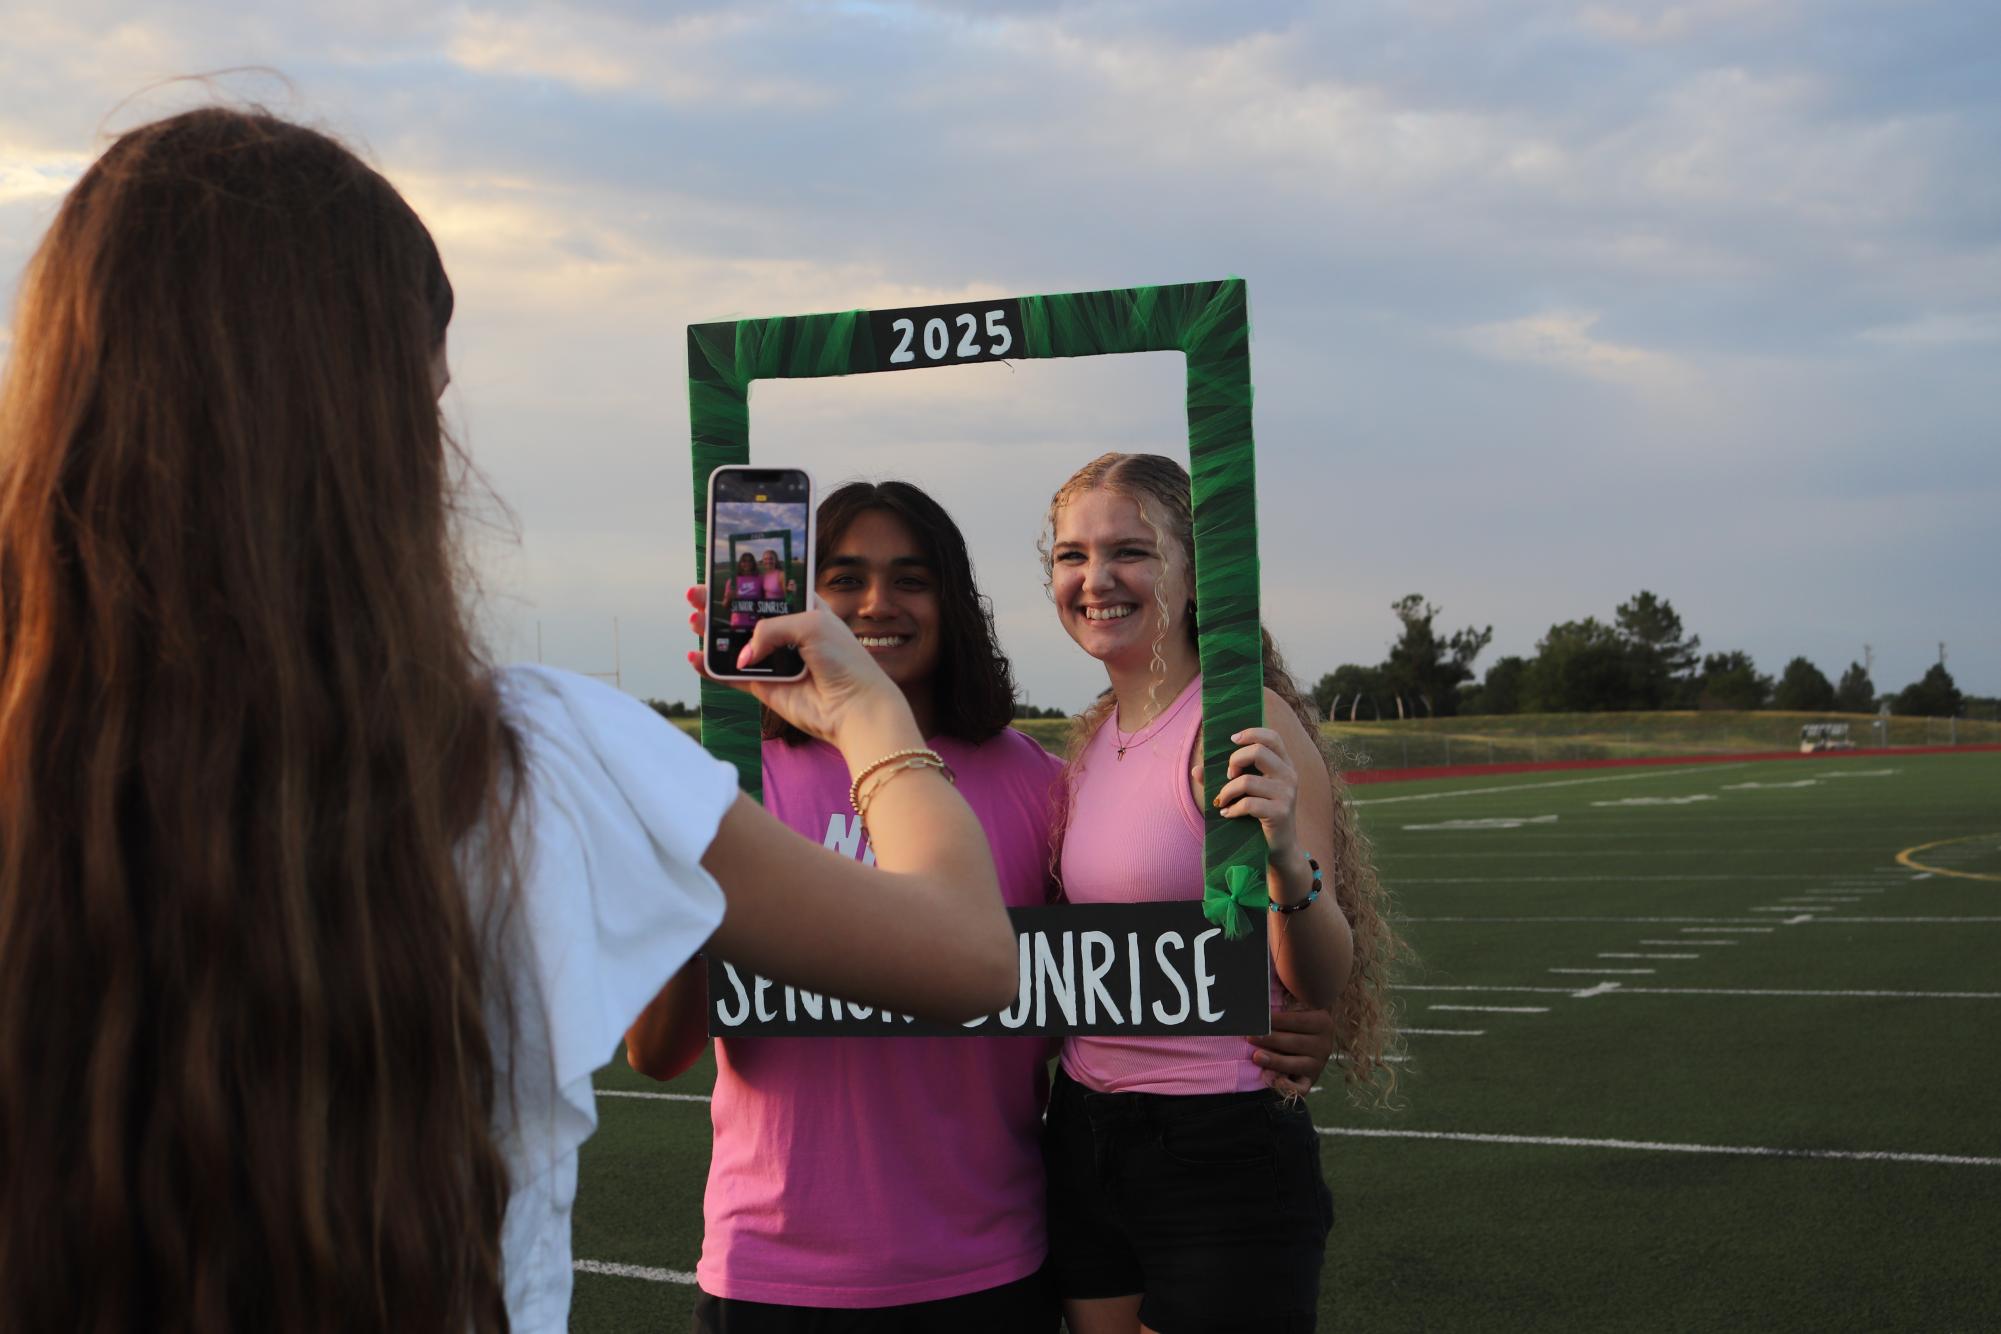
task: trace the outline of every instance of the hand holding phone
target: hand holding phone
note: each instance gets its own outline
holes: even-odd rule
[[[771,655],[790,652],[800,658],[803,672],[792,680],[761,676],[750,670],[725,682],[743,690],[811,736],[841,746],[843,726],[877,727],[890,716],[910,723],[907,700],[843,623],[821,606],[807,612],[764,619],[754,629],[744,651],[752,668]],[[709,591],[695,586],[686,593],[691,607],[690,626],[700,637],[710,621]],[[689,652],[689,663],[708,676],[704,652]]]
[[[740,659],[757,626],[767,619],[805,612],[807,591],[814,583],[814,517],[810,477],[801,469],[725,466],[711,473],[706,513],[708,540],[708,617],[703,633],[705,671],[717,680],[797,680],[806,669],[797,648],[784,644],[745,663]]]

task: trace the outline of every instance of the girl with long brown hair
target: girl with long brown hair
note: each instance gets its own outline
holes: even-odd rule
[[[930,763],[896,771],[871,790],[875,870],[801,840],[736,792],[731,771],[617,691],[555,671],[490,668],[468,632],[452,501],[459,459],[437,411],[452,293],[427,231],[386,180],[327,136],[258,113],[206,108],[124,133],[71,191],[25,275],[0,404],[0,1326],[25,1330],[554,1330],[566,1326],[577,1147],[596,1124],[589,1076],[649,999],[704,939],[759,973],[901,1009],[964,1019],[1004,1004],[1014,985],[1014,948],[976,820]],[[837,620],[809,612],[762,622],[745,660],[794,643],[810,674],[755,693],[856,768],[923,745],[907,704]]]
[[[1046,1126],[1052,1272],[1074,1334],[1313,1329],[1331,1202],[1320,1170],[1318,1141],[1303,1103],[1279,1098],[1230,1039],[1070,1037],[1065,1043]],[[1164,456],[1108,453],[1076,472],[1052,498],[1043,549],[1050,591],[1065,631],[1106,668],[1110,687],[1077,721],[1068,760],[1058,872],[1068,901],[1098,903],[1201,895],[1205,784],[1189,474]],[[1350,1082],[1367,1087],[1380,1078],[1390,1029],[1385,972],[1397,950],[1367,846],[1318,743],[1317,720],[1264,636],[1265,726],[1242,730],[1212,803],[1226,818],[1257,819],[1265,836],[1275,996],[1333,1010],[1335,1046]]]

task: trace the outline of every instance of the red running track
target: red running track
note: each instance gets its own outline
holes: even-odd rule
[[[1350,785],[1552,771],[1778,760],[1805,761],[1946,753],[2001,751],[2001,744],[1971,744],[1956,746],[1915,746],[1827,751],[1806,754],[1795,751],[1748,752],[1536,762],[1518,762],[1343,771],[1343,778]]]

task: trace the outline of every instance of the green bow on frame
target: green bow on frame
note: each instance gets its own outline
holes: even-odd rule
[[[1222,868],[1221,884],[1214,876],[1204,884],[1203,911],[1206,918],[1223,929],[1226,940],[1238,940],[1249,930],[1249,913],[1267,911],[1270,902],[1267,877],[1250,866],[1239,863]]]

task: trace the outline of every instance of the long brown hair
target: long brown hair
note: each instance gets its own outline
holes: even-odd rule
[[[1386,1059],[1398,1041],[1390,992],[1392,966],[1407,950],[1391,922],[1389,898],[1375,871],[1370,843],[1359,828],[1337,765],[1329,761],[1315,708],[1291,676],[1269,632],[1261,629],[1263,683],[1281,698],[1322,748],[1319,757],[1333,786],[1335,866],[1327,869],[1335,900],[1351,925],[1354,942],[1353,966],[1333,1012],[1336,1050],[1350,1089],[1387,1099],[1394,1090],[1397,1072]],[[1058,510],[1078,496],[1100,488],[1134,501],[1165,559],[1181,562],[1191,594],[1194,587],[1192,499],[1189,474],[1178,462],[1165,456],[1111,452],[1099,456],[1072,475],[1052,497],[1040,543],[1046,578],[1052,576],[1054,533]],[[1118,701],[1108,689],[1073,721],[1062,788],[1067,795],[1084,751]],[[1156,591],[1155,671],[1165,672],[1164,639],[1174,625],[1173,609],[1161,602]],[[1195,638],[1198,607],[1191,599],[1180,621],[1191,641]],[[1159,708],[1160,680],[1151,691],[1154,712]]]
[[[441,428],[431,368],[452,303],[430,236],[387,181],[330,138],[261,114],[205,108],[120,136],[66,199],[25,276],[0,411],[0,1325],[27,1330],[504,1330],[498,1235],[508,1187],[491,1128],[496,1070],[482,1008],[492,999],[482,935],[511,899],[509,823],[520,759],[461,612],[450,496],[456,454]]]

